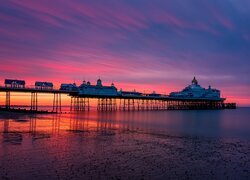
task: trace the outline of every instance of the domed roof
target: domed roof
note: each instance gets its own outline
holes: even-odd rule
[[[102,82],[100,78],[97,80],[97,86],[102,86]]]
[[[197,85],[198,83],[198,82],[195,77],[194,77],[192,81],[192,85],[193,84]]]

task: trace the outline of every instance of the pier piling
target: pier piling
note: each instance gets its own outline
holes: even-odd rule
[[[6,91],[6,101],[5,105],[6,109],[10,109],[10,91]]]

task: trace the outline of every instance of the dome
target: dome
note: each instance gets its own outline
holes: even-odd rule
[[[87,85],[91,85],[91,84],[88,80]]]
[[[198,83],[198,82],[195,77],[194,77],[192,81],[193,86],[194,85],[197,85]]]
[[[97,86],[102,86],[102,83],[101,79],[98,79],[97,82]]]

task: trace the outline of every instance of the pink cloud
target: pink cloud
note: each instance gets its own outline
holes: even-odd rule
[[[29,84],[34,84],[35,80],[53,81],[58,87],[62,81],[69,82],[76,80],[79,84],[84,79],[94,82],[99,76],[109,83],[115,81],[118,87],[129,90],[134,89],[150,92],[154,90],[161,93],[180,90],[190,82],[190,78],[195,74],[199,75],[206,86],[209,81],[215,83],[211,85],[220,87],[225,95],[232,99],[236,97],[240,99],[245,99],[250,96],[249,94],[240,95],[241,89],[234,89],[237,93],[227,90],[226,86],[235,81],[234,76],[240,77],[244,72],[248,72],[246,60],[241,62],[241,52],[223,52],[227,47],[219,48],[223,44],[220,38],[222,26],[231,31],[236,29],[231,19],[226,16],[215,7],[209,8],[199,17],[195,17],[187,12],[179,12],[184,9],[175,10],[162,3],[166,7],[159,5],[143,3],[143,7],[125,2],[111,1],[103,3],[96,3],[92,1],[77,1],[73,3],[69,1],[25,1],[9,1],[4,2],[15,13],[9,12],[0,17],[1,24],[0,29],[1,37],[5,40],[0,42],[1,58],[0,76],[3,80],[8,75],[15,78],[26,79]],[[249,41],[249,34],[241,33],[240,38]],[[237,85],[245,82],[243,75]],[[216,38],[211,36],[207,37],[208,33],[216,36]],[[235,48],[230,45],[229,50]],[[190,16],[185,17],[185,13]]]
[[[47,1],[32,2],[28,1],[22,2],[17,1],[13,1],[13,7],[15,3],[21,10],[29,9],[29,12],[25,11],[35,17],[42,21],[48,22],[52,25],[60,25],[60,22],[56,19],[69,22],[82,27],[83,20],[76,18],[76,14],[82,17],[86,17],[91,19],[91,22],[96,24],[99,26],[103,26],[113,28],[123,28],[129,30],[135,30],[139,28],[146,28],[147,24],[143,21],[144,17],[134,9],[126,7],[126,4],[123,4],[122,8],[117,9],[113,8],[113,9],[107,6],[100,6],[99,4],[95,4],[95,6],[91,6],[85,3],[78,3],[80,2],[71,3],[68,1],[63,1],[63,8],[60,6],[58,6],[58,2],[53,2],[49,1],[49,7]]]
[[[208,32],[214,34],[218,35],[218,32],[211,27],[205,23],[198,21],[194,22],[190,22],[184,19],[179,18],[175,15],[160,8],[156,9],[153,7],[147,7],[145,12],[129,6],[125,3],[118,2],[114,1],[111,9],[109,5],[98,4],[96,3],[93,5],[82,2],[77,2],[71,3],[68,1],[63,1],[63,9],[60,5],[59,7],[57,2],[46,1],[32,2],[24,0],[26,2],[12,1],[12,5],[30,14],[41,21],[46,22],[54,26],[62,26],[61,21],[66,21],[74,24],[80,27],[84,27],[84,22],[88,21],[98,26],[107,27],[105,28],[122,29],[132,31],[136,31],[142,29],[148,29],[150,21],[153,22],[157,22],[167,24],[176,27],[184,29],[194,29]],[[230,21],[219,16],[217,17],[226,27],[232,27]],[[146,11],[149,11],[155,12],[149,16]],[[176,31],[180,34],[180,29]],[[82,17],[82,19],[76,18],[78,17]],[[26,11],[27,8],[30,11]]]
[[[227,18],[223,15],[217,12],[218,11],[213,11],[213,14],[214,16],[220,24],[226,28],[231,31],[234,30],[234,27],[232,22]]]
[[[162,10],[155,10],[155,12],[153,15],[153,21],[170,25],[170,27],[177,27],[183,30],[188,29],[192,29],[196,30],[203,31],[216,35],[219,35],[219,32],[216,30],[211,26],[210,26],[206,23],[202,22],[198,20],[191,22],[188,21],[184,19],[178,18],[174,15]],[[177,29],[175,29],[176,32],[183,36],[185,36],[184,32],[180,34],[181,31]]]
[[[79,14],[82,14],[92,19],[94,23],[98,25],[113,28],[125,29],[128,30],[133,31],[137,29],[143,29],[148,27],[145,21],[145,17],[140,13],[134,9],[133,8],[129,8],[126,4],[119,5],[119,8],[111,8],[107,6],[102,6],[98,4],[95,4],[95,6],[91,6],[86,4],[73,4],[72,9],[76,10]]]
[[[44,36],[43,32],[29,28],[29,27],[22,26],[18,28],[18,32],[16,29],[12,28],[6,28],[0,27],[0,33],[5,35],[6,38],[15,39],[30,40],[28,39],[37,40],[42,40]]]
[[[25,21],[17,17],[12,16],[1,13],[0,14],[0,21],[4,21],[6,24],[6,22],[10,23],[11,21],[11,23],[20,24],[25,23]]]

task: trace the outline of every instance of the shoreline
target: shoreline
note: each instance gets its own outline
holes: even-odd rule
[[[48,178],[71,179],[138,179],[163,179],[168,178],[173,179],[185,179],[189,178],[194,179],[200,178],[211,179],[219,179],[229,177],[233,179],[246,178],[250,177],[250,141],[242,141],[234,139],[220,138],[211,138],[192,136],[181,136],[168,134],[144,132],[135,130],[124,130],[109,129],[102,131],[65,131],[62,135],[58,134],[56,137],[37,133],[33,139],[26,133],[22,133],[22,136],[15,134],[11,136],[12,140],[16,138],[23,141],[33,141],[33,145],[28,148],[24,152],[20,151],[21,155],[12,156],[15,151],[11,150],[9,153],[2,157],[0,177],[5,178],[23,179],[36,177],[38,179]],[[31,153],[39,152],[46,155],[47,149],[42,148],[44,143],[56,151],[49,152],[49,157],[32,158],[28,155]],[[5,141],[4,144],[10,148],[14,146],[16,150],[21,150],[22,144],[15,144]],[[20,162],[27,166],[19,167]],[[18,166],[20,170],[16,170]],[[30,165],[32,164],[32,170]]]

